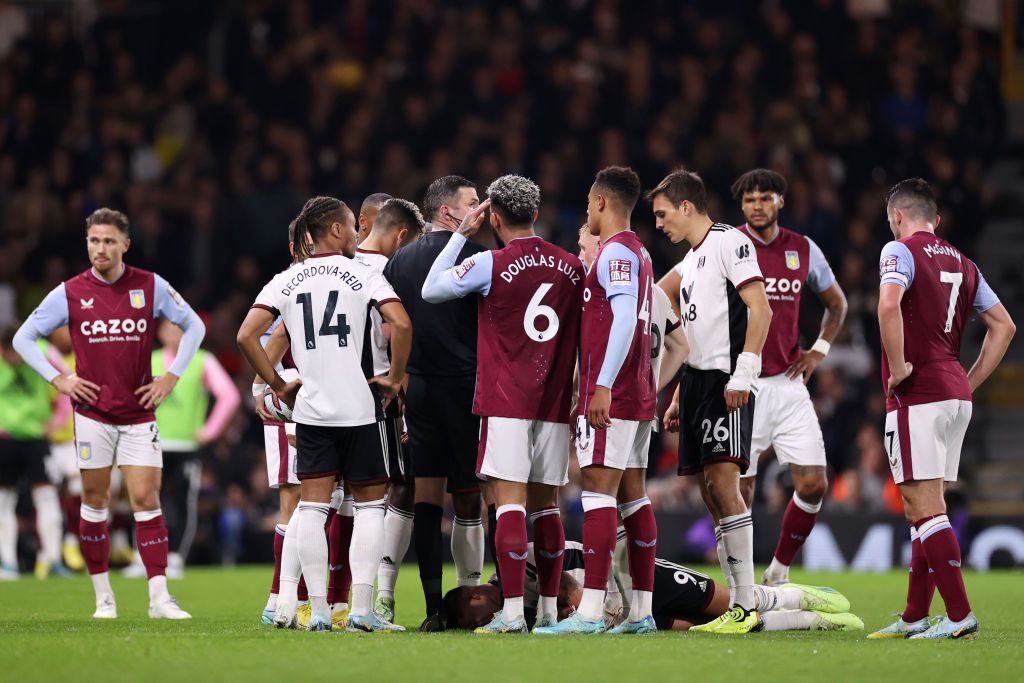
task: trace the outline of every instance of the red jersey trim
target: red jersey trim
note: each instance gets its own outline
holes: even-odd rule
[[[275,315],[275,317],[280,317],[280,311],[273,307],[258,303],[254,303],[250,308],[256,308],[268,311]]]
[[[371,250],[359,248],[356,249],[357,253],[383,255],[382,252],[375,250]]]
[[[764,276],[754,276],[742,282],[736,286],[736,290],[738,291],[747,285],[753,282],[758,281],[764,282]]]
[[[401,303],[401,299],[397,297],[393,297],[378,302],[376,304],[378,308],[384,304],[396,302]]]

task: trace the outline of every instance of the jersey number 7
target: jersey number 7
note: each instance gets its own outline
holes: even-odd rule
[[[336,321],[332,324],[335,315],[339,294],[336,289],[329,292],[323,319],[318,334],[314,334],[314,327],[312,295],[308,292],[297,295],[295,300],[303,307],[303,316],[305,348],[309,350],[316,349],[316,336],[336,336],[340,347],[348,347],[348,335],[351,329],[347,323],[346,314],[337,314]]]

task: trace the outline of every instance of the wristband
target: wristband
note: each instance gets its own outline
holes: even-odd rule
[[[254,381],[252,385],[251,392],[253,397],[258,399],[260,397],[267,391],[268,385],[261,381]]]
[[[831,343],[821,338],[818,338],[809,351],[817,352],[823,355],[823,356],[827,356],[829,352],[831,347]]]
[[[761,370],[761,360],[760,356],[751,352],[744,352],[738,355],[735,369],[727,384],[727,388],[732,391],[739,391],[741,392],[750,391],[753,383],[759,375]]]

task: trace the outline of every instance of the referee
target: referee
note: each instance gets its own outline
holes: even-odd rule
[[[483,534],[479,483],[475,475],[480,419],[472,414],[476,368],[477,302],[471,297],[432,305],[422,299],[421,288],[432,265],[466,215],[480,204],[475,184],[462,177],[449,174],[432,182],[424,196],[423,211],[429,223],[421,240],[399,250],[388,263],[383,273],[405,305],[413,325],[413,342],[407,370],[409,376],[405,412],[415,485],[415,500],[413,537],[426,604],[426,616],[420,631],[443,631],[445,627],[442,599],[442,544],[441,527],[445,490],[451,493],[456,517],[450,541],[459,585],[478,585],[483,565]],[[485,249],[469,241],[458,256],[460,261]]]

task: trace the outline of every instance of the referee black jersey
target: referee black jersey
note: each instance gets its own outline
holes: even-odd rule
[[[453,376],[476,375],[477,305],[476,297],[468,297],[436,304],[428,303],[422,298],[421,289],[431,267],[453,233],[443,229],[434,229],[413,243],[397,251],[384,269],[384,275],[400,298],[411,320],[413,331],[412,347],[407,366],[409,374],[441,376]],[[458,262],[485,249],[477,244],[468,241],[459,253]]]

